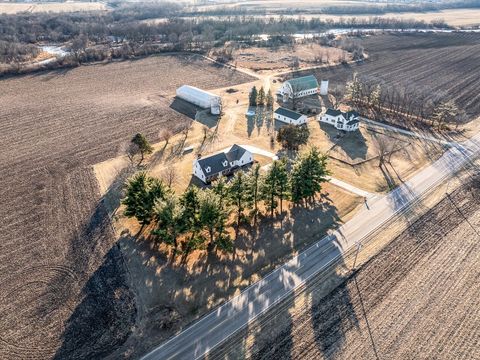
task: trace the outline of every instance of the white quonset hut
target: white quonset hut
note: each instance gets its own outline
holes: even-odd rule
[[[219,153],[203,158],[199,158],[194,161],[193,168],[193,174],[203,182],[207,184],[221,175],[227,175],[231,174],[240,167],[250,164],[254,161],[252,153],[244,148],[235,144],[231,148],[224,152]]]
[[[214,94],[189,85],[184,85],[176,90],[176,96],[179,98],[189,102],[202,108],[210,109],[212,114],[217,115],[221,114],[222,105],[222,101],[220,96]]]
[[[281,107],[277,109],[276,109],[274,113],[274,119],[280,121],[284,122],[288,124],[298,125],[305,124],[307,121],[307,117],[304,115],[300,113]]]
[[[303,97],[317,94],[319,91],[319,85],[316,77],[312,75],[308,75],[303,77],[295,78],[285,81],[280,88],[277,93],[278,95],[282,96],[284,101],[287,101],[288,99],[299,98]]]
[[[332,109],[328,108],[324,115],[319,115],[318,120],[325,123],[333,125],[336,129],[347,131],[354,131],[359,129],[359,114],[354,111],[343,112],[339,110]]]

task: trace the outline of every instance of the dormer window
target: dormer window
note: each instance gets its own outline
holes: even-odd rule
[[[205,171],[208,173],[212,172],[211,171],[211,167],[209,166],[205,168]]]
[[[228,163],[228,161],[224,160],[226,161],[222,161],[224,162],[222,163],[224,167],[227,167]]]

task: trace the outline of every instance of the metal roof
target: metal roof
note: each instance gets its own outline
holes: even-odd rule
[[[280,107],[275,110],[276,115],[277,114],[282,115],[292,119],[297,120],[301,117],[303,116],[303,115],[297,112],[281,107]]]
[[[295,78],[287,80],[287,81],[291,86],[293,90],[293,91],[298,92],[315,88],[319,87],[318,81],[314,75],[307,75],[309,76],[298,77],[300,78]]]

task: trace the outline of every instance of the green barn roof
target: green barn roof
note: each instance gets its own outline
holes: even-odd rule
[[[297,92],[319,87],[318,81],[314,75],[307,75],[309,76],[305,76],[288,80],[287,81],[291,86],[294,91]]]

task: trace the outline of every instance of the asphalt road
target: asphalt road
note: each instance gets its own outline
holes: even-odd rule
[[[404,210],[426,191],[444,182],[473,159],[480,155],[480,132],[474,138],[460,145],[453,146],[438,160],[418,173],[408,181],[387,195],[375,201],[338,229],[322,239],[256,283],[247,288],[240,294],[200,319],[185,330],[153,350],[142,358],[145,360],[176,359],[195,359],[203,356],[245,325],[287,296],[291,291],[327,266],[344,252],[359,242],[366,236],[386,222],[398,212]]]

